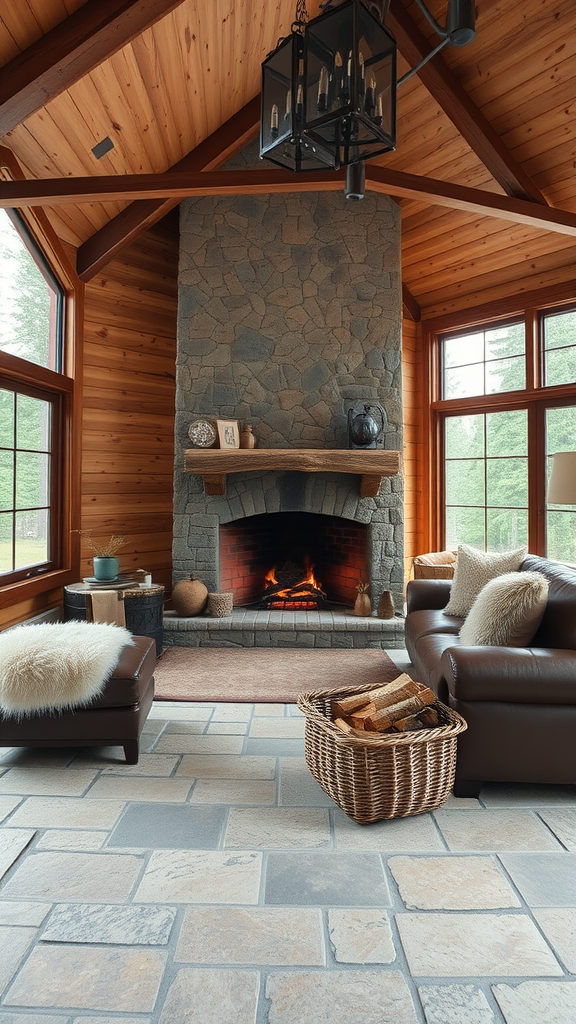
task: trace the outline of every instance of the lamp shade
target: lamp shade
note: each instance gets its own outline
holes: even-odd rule
[[[548,504],[576,505],[576,451],[560,452],[553,455],[553,465],[548,487]]]

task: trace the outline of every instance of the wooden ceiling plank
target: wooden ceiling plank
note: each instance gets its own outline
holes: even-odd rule
[[[88,281],[111,259],[144,230],[156,223],[179,203],[179,199],[155,199],[134,202],[79,247],[77,261],[78,273],[82,280]],[[172,168],[173,171],[196,172],[213,170],[223,164],[255,137],[259,129],[260,117],[260,97],[256,96],[237,113]]]
[[[508,195],[546,205],[545,198],[526,173],[509,152],[500,138],[470,98],[456,77],[438,54],[422,67],[418,73],[419,77],[474,151],[490,171]],[[400,49],[413,67],[429,53],[431,49],[426,39],[407,13],[400,0],[392,0],[386,22],[397,39]]]
[[[6,134],[108,58],[180,4],[184,0],[89,0],[84,5],[0,69],[0,135]]]

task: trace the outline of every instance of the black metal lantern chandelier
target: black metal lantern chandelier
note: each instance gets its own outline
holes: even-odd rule
[[[282,40],[262,64],[260,156],[298,173],[327,167],[335,169],[345,165],[351,172],[346,191],[350,198],[362,198],[364,161],[394,149],[396,145],[396,89],[447,43],[462,46],[475,37],[474,0],[449,0],[446,29],[439,25],[421,0],[415,0],[442,41],[428,56],[398,82],[396,75],[396,41],[384,26],[390,0],[385,0],[383,13],[375,2],[368,6],[361,0],[345,0],[336,7],[334,0],[327,0],[322,14],[308,22],[305,0],[297,0],[296,13],[290,36]]]

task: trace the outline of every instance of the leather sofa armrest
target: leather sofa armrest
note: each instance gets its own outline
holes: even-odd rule
[[[458,701],[487,701],[550,705],[576,705],[576,650],[536,648],[479,647],[451,647],[445,650],[441,659],[441,673],[445,680],[451,697]]]
[[[443,609],[449,601],[452,580],[430,579],[409,580],[407,587],[407,615],[412,611],[436,609]]]

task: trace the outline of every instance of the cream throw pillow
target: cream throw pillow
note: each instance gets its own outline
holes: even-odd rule
[[[523,547],[513,551],[500,553],[484,552],[462,543],[458,548],[457,560],[449,602],[444,610],[446,614],[464,617],[467,616],[476,598],[485,585],[492,579],[500,575],[518,570],[527,552],[527,548]]]
[[[548,591],[548,580],[539,572],[510,572],[502,575],[488,582],[476,599],[460,631],[460,641],[465,646],[487,645],[494,646],[527,646],[534,636],[542,619],[546,606]]]

